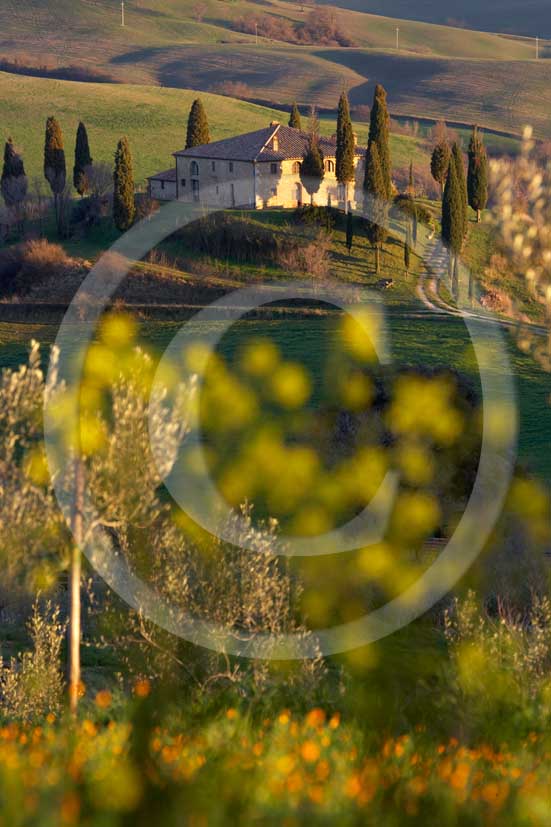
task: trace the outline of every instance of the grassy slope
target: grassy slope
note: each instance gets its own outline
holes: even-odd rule
[[[68,167],[73,163],[74,137],[78,120],[83,119],[88,129],[93,156],[98,160],[111,161],[117,139],[125,133],[129,138],[133,152],[137,181],[172,164],[171,152],[183,146],[187,116],[195,91],[117,84],[91,84],[24,77],[0,72],[0,108],[5,135],[11,134],[24,153],[28,178],[42,174],[42,154],[44,122],[48,115],[54,114],[60,119],[65,137]],[[214,139],[219,139],[267,125],[274,118],[286,122],[288,115],[280,111],[221,96],[202,94]],[[406,165],[411,157],[418,158],[424,152],[421,140],[401,135],[392,137],[392,151],[395,164]],[[327,135],[335,131],[333,120],[323,119],[322,129]],[[368,126],[359,124],[358,128],[359,142],[365,142]]]
[[[9,0],[12,12],[5,20],[4,25],[12,40],[11,44],[4,40],[3,50],[17,51],[40,38],[48,50],[66,59],[70,55],[90,51],[89,44],[101,37],[103,47],[101,53],[95,52],[96,59],[112,52],[123,55],[131,44],[149,46],[188,43],[211,43],[222,40],[254,40],[248,36],[233,32],[230,28],[235,20],[257,14],[270,14],[301,22],[309,11],[302,4],[280,0],[263,0],[262,4],[249,0],[206,0],[204,15],[199,23],[195,18],[196,0],[137,0],[127,3],[125,29],[120,28],[120,6],[112,0],[83,0],[77,4],[67,0]],[[468,58],[489,57],[504,59],[525,59],[533,55],[534,46],[526,40],[514,40],[494,34],[466,32],[459,29],[428,23],[367,14],[365,5],[357,5],[357,11],[338,10],[340,25],[349,31],[359,47],[393,49],[395,44],[395,27],[400,27],[402,49],[451,57],[455,56]]]
[[[118,4],[112,0],[56,0],[9,0],[11,13],[4,16],[3,56],[27,53],[29,62],[53,56],[58,65],[80,63],[109,72],[119,81],[209,90],[226,79],[247,84],[249,97],[282,104],[296,97],[303,104],[315,103],[332,108],[343,83],[351,90],[354,102],[369,103],[374,79],[389,84],[394,111],[467,122],[474,120],[497,129],[519,131],[525,122],[533,122],[542,135],[551,135],[548,94],[551,83],[551,62],[526,60],[534,55],[533,43],[523,40],[346,11],[341,12],[341,24],[351,32],[361,49],[334,49],[294,46],[250,37],[230,30],[231,21],[241,16],[251,19],[258,11],[301,20],[308,8],[281,0],[263,0],[262,4],[241,0],[205,0],[206,11],[201,23],[192,18],[195,0],[137,0],[127,3],[126,27],[121,29]],[[394,52],[395,25],[401,26],[401,53]]]
[[[497,63],[485,60],[468,61],[418,57],[401,57],[376,51],[323,49],[317,53],[327,60],[338,61],[366,78],[364,84],[353,88],[350,94],[352,103],[367,103],[372,99],[374,82],[382,82],[387,89],[392,112],[412,115],[420,115],[479,124],[486,127],[519,133],[525,124],[532,123],[540,136],[551,136],[551,124],[548,113],[551,107],[551,62],[542,60],[536,62],[504,61]]]
[[[493,0],[484,4],[477,0],[425,0],[419,3],[412,3],[408,0],[321,0],[321,2],[376,14],[389,14],[393,16],[437,23],[446,23],[451,20],[459,22],[467,27],[490,32],[500,31],[519,35],[551,37],[551,7],[548,0]]]

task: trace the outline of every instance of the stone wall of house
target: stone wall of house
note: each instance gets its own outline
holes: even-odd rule
[[[255,202],[254,195],[254,175],[253,164],[249,162],[205,159],[200,158],[196,159],[177,156],[178,195],[179,200],[188,202],[196,200],[229,208],[234,207],[253,207]]]
[[[298,161],[285,161],[279,162],[259,162],[256,166],[256,207],[260,209],[270,207],[280,207],[291,208],[311,202],[311,196],[301,181]],[[345,208],[345,197],[344,188],[337,182],[335,172],[335,159],[327,158],[325,174],[318,191],[313,195],[314,205],[325,206],[329,204],[336,207]],[[348,187],[348,198],[353,209],[357,207],[357,200],[361,198],[364,170],[364,160],[357,157],[355,165],[356,181]]]
[[[149,179],[149,191],[151,198],[161,201],[168,200],[176,200],[176,183],[173,181],[163,181],[156,179]]]
[[[289,160],[273,162],[263,161],[257,163],[184,157],[177,156],[177,167],[178,187],[174,185],[174,194],[168,197],[190,202],[195,200],[224,208],[239,207],[255,207],[259,209],[274,207],[292,208],[302,204],[310,204],[310,195],[301,182],[298,162]],[[345,208],[344,188],[338,184],[335,174],[335,159],[327,158],[325,176],[313,200],[316,205],[324,206],[330,203],[336,207]],[[348,187],[348,199],[354,209],[358,207],[361,198],[364,170],[363,157],[356,159],[356,181]],[[166,199],[167,195],[155,196],[152,189],[152,195],[160,200]],[[165,193],[169,185],[165,182]]]

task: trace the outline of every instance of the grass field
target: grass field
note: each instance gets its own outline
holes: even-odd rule
[[[535,46],[529,38],[514,38],[386,17],[346,9],[339,12],[339,25],[350,33],[359,48],[325,48],[292,45],[243,34],[230,29],[238,17],[252,19],[259,13],[286,17],[296,21],[303,20],[309,8],[282,0],[266,0],[262,5],[244,0],[228,3],[221,0],[206,0],[203,15],[196,15],[194,0],[138,0],[127,4],[126,25],[122,29],[118,5],[110,0],[83,0],[79,5],[63,0],[54,4],[46,0],[11,0],[10,13],[6,17],[1,57],[19,56],[24,64],[51,60],[57,67],[72,64],[102,70],[119,82],[189,88],[211,91],[224,80],[243,84],[240,96],[277,105],[297,98],[300,103],[334,107],[341,86],[347,86],[355,103],[370,104],[375,81],[389,85],[394,113],[447,119],[518,133],[524,124],[530,121],[543,136],[551,136],[548,118],[551,61],[535,61]],[[400,26],[400,52],[395,51],[395,27]],[[550,49],[542,39],[540,55],[545,57]]]
[[[101,62],[109,60],[116,54],[123,55],[132,44],[149,46],[188,43],[216,43],[222,41],[254,41],[254,37],[231,30],[239,18],[262,14],[300,22],[308,15],[308,8],[299,3],[282,0],[265,0],[261,5],[251,0],[236,0],[230,4],[222,0],[208,0],[201,15],[196,15],[196,0],[138,0],[127,4],[124,30],[120,25],[119,5],[108,0],[87,0],[78,4],[65,0],[59,0],[54,4],[46,0],[9,0],[11,11],[7,25],[13,40],[2,45],[6,53],[14,53],[39,39],[49,52],[57,55],[60,60],[83,59],[81,47],[85,39],[89,43],[101,38],[103,46]],[[534,43],[528,38],[513,39],[486,32],[471,32],[448,26],[397,18],[411,18],[410,12],[384,17],[388,9],[365,8],[365,4],[356,4],[351,0],[350,6],[337,11],[340,26],[349,32],[357,46],[381,49],[395,49],[395,27],[400,27],[400,46],[401,50],[453,57],[511,59],[528,59],[534,56]],[[272,42],[265,39],[264,46]],[[348,6],[347,2],[335,5]]]
[[[41,176],[45,118],[54,113],[59,118],[65,137],[68,166],[72,168],[75,131],[80,118],[86,123],[91,143],[92,154],[95,159],[111,162],[117,140],[125,133],[129,138],[134,158],[136,180],[142,182],[146,176],[172,165],[171,153],[184,145],[186,122],[191,103],[196,94],[193,90],[171,89],[133,85],[78,83],[20,76],[0,72],[0,108],[5,138],[10,134],[23,151],[28,177]],[[288,113],[221,96],[201,92],[214,140],[266,126],[274,118],[286,124]],[[395,165],[407,166],[410,159],[423,159],[422,163],[428,163],[422,140],[405,135],[394,135],[392,139],[392,152]],[[322,119],[322,129],[327,135],[335,131],[334,119]],[[367,124],[356,124],[360,144],[366,141]]]
[[[439,59],[427,57],[402,57],[381,52],[349,50],[321,50],[317,53],[327,60],[338,61],[366,78],[366,82],[350,91],[351,102],[357,104],[367,103],[372,97],[374,84],[379,81],[387,88],[392,112],[411,115],[422,115],[479,124],[491,128],[519,133],[525,124],[532,124],[541,137],[551,135],[551,124],[548,113],[551,103],[551,62],[545,61],[534,62],[503,61],[499,63],[485,60],[468,61]]]
[[[425,0],[421,3],[413,4],[407,0],[369,0],[368,4],[363,0],[327,0],[332,5],[363,11],[367,4],[371,13],[383,14],[436,23],[447,23],[452,22],[456,25],[488,32],[503,32],[534,37],[537,33],[542,37],[551,37],[551,9],[547,0],[530,0],[524,3],[507,0],[494,0],[490,3],[481,3],[476,0],[455,0]]]
[[[390,345],[395,363],[403,365],[445,366],[467,371],[471,376],[472,368],[466,368],[464,356],[469,346],[468,334],[461,320],[432,318],[418,319],[391,315],[388,320],[390,331]],[[521,462],[551,483],[551,459],[546,449],[551,435],[551,408],[548,402],[551,384],[549,375],[540,370],[529,357],[519,353],[512,344],[510,350],[520,418],[519,455]],[[239,341],[243,342],[247,336],[269,335],[275,339],[289,358],[303,361],[310,370],[315,371],[317,361],[324,352],[334,320],[326,319],[291,320],[280,321],[242,322],[226,341],[226,355],[233,353]],[[55,339],[56,327],[52,325],[21,325],[0,323],[0,366],[15,366],[25,359],[28,343],[32,337],[49,345]],[[149,323],[144,324],[143,331],[146,338],[162,352],[181,326],[181,322],[169,323]]]

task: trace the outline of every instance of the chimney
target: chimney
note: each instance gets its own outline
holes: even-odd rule
[[[276,120],[270,122],[270,127],[276,129],[271,141],[271,147],[273,152],[278,152],[279,148],[279,142],[278,138],[277,129],[280,125],[280,122]]]

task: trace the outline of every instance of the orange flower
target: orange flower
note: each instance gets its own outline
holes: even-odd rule
[[[76,824],[80,811],[80,801],[78,797],[75,793],[67,793],[65,796],[61,804],[61,819],[64,824]]]
[[[361,790],[361,783],[360,778],[358,774],[354,774],[349,777],[346,783],[345,788],[345,793],[348,797],[352,798],[356,798],[360,794]]]
[[[319,748],[317,744],[310,740],[304,743],[301,748],[301,755],[304,760],[308,763],[313,763],[318,760],[320,753]]]
[[[308,714],[306,718],[306,723],[308,726],[316,728],[323,725],[325,721],[326,716],[324,711],[320,708],[313,708]]]
[[[107,690],[101,690],[96,694],[95,701],[96,705],[101,709],[106,709],[110,706],[112,701],[112,697],[111,693]]]
[[[480,791],[481,798],[488,804],[495,809],[500,809],[503,805],[509,794],[509,784],[502,782],[490,782],[485,784]]]
[[[151,686],[149,680],[144,678],[137,681],[134,686],[134,692],[136,696],[140,698],[144,698],[148,696],[151,690]]]
[[[321,804],[323,800],[323,789],[320,785],[311,786],[308,790],[308,795],[311,801],[317,804]]]
[[[334,730],[338,728],[340,723],[340,715],[338,712],[333,715],[329,721],[329,727]]]
[[[467,785],[470,775],[471,769],[469,765],[465,763],[459,763],[450,776],[449,782],[453,788],[459,791],[463,791]]]
[[[238,714],[237,710],[233,708],[229,708],[226,712],[226,716],[229,720],[233,720],[237,718]]]
[[[321,760],[316,767],[316,777],[320,780],[326,780],[330,773],[330,768],[328,762],[325,760]]]

